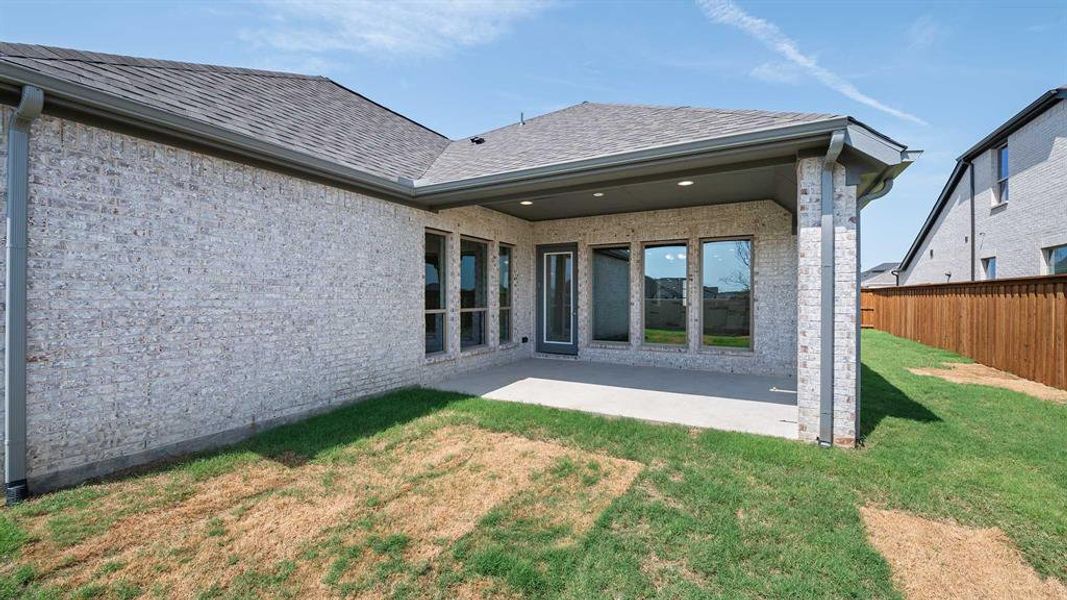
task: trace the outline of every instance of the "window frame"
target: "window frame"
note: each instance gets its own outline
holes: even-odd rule
[[[984,280],[997,280],[996,276],[997,260],[996,256],[990,256],[981,259],[982,271]],[[990,266],[992,266],[992,275],[990,275]]]
[[[514,325],[513,320],[514,312],[513,308],[514,302],[514,269],[515,247],[512,243],[497,242],[497,256],[498,278],[497,292],[498,308],[498,333],[497,337],[498,345],[510,344],[514,342]],[[500,302],[500,296],[503,288],[499,276],[500,269],[502,264],[501,260],[505,250],[507,251],[508,259],[507,279],[508,301],[506,306]],[[508,316],[506,336],[505,329],[501,327],[502,317],[506,312]]]
[[[1005,204],[1010,200],[1010,189],[1009,182],[1011,174],[1010,171],[1010,153],[1008,141],[1004,142],[996,146],[994,152],[994,175],[995,183],[994,206]],[[1006,164],[1002,155],[1002,151],[1007,154],[1008,160]],[[1002,177],[1002,171],[1007,172]]]
[[[1056,251],[1062,249],[1067,252],[1067,244],[1057,244],[1059,245],[1050,246],[1043,249],[1045,268],[1045,275],[1056,275],[1054,269],[1053,256]]]
[[[633,333],[631,329],[632,322],[630,309],[627,313],[627,340],[623,341],[617,340],[602,340],[597,338],[595,329],[596,317],[595,276],[595,255],[597,250],[626,249],[630,254],[627,271],[627,292],[626,303],[629,310],[633,289],[633,282],[632,271],[634,259],[632,244],[628,242],[589,245],[589,265],[588,269],[590,286],[590,300],[589,339],[593,344],[629,347],[633,341]],[[643,304],[642,300],[642,326],[643,324]],[[645,292],[642,287],[642,298]],[[645,338],[642,333],[642,344]]]
[[[642,281],[638,284],[640,288],[641,309],[640,314],[640,345],[646,347],[687,350],[690,342],[688,332],[689,314],[689,270],[690,266],[689,259],[689,240],[684,238],[669,240],[655,240],[641,242],[641,249],[640,264]],[[645,283],[647,263],[646,251],[650,248],[663,247],[668,246],[682,246],[686,251],[685,278],[686,282],[683,288],[683,303],[685,318],[685,339],[683,343],[677,344],[661,342],[648,342],[646,334],[646,323],[647,301]],[[631,331],[631,341],[634,335]]]
[[[440,237],[442,241],[441,251],[440,282],[441,307],[436,309],[427,309],[425,301],[425,272],[424,276],[424,309],[424,323],[426,315],[442,315],[442,349],[431,352],[427,352],[424,345],[424,356],[429,357],[439,356],[448,353],[449,349],[448,322],[448,293],[449,249],[450,233],[430,228],[424,228],[424,257],[426,253],[426,237],[432,235]]]
[[[755,337],[756,323],[754,307],[756,281],[755,277],[756,246],[753,234],[740,236],[711,237],[698,239],[698,246],[700,251],[698,273],[699,279],[698,288],[700,293],[698,316],[700,340],[699,346],[702,351],[717,352],[738,352],[751,353],[755,351]],[[730,242],[732,241],[748,241],[750,250],[749,279],[749,344],[745,347],[723,346],[704,344],[704,244],[708,242]]]
[[[460,351],[462,352],[474,350],[488,346],[489,286],[489,279],[488,264],[490,260],[490,250],[491,242],[485,239],[464,235],[460,235],[460,242],[459,256],[460,282],[459,325],[460,331]],[[483,270],[484,288],[484,306],[464,308],[462,304],[462,262],[463,252],[462,245],[464,241],[480,244],[485,248],[485,260],[486,264]],[[482,332],[481,336],[482,342],[478,344],[464,345],[462,335],[462,319],[464,313],[478,313],[482,313]]]

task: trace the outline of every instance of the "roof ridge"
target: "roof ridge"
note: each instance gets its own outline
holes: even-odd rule
[[[663,105],[631,103],[581,101],[581,102],[525,119],[526,123],[571,110],[584,106],[601,106],[639,108],[645,108],[661,110],[690,110],[730,114],[749,114],[756,113],[770,115],[794,116],[799,115],[824,118],[837,118],[845,116],[840,114],[793,111],[775,111],[759,109],[732,109],[683,105]],[[484,136],[522,124],[521,120],[474,134],[472,136]],[[460,139],[450,140],[454,143],[466,141],[471,135]]]
[[[147,58],[42,45],[0,42],[0,57],[19,58],[42,61],[73,62],[89,64],[122,66],[146,69],[155,69],[176,71],[225,73],[237,75],[312,80],[329,78],[323,76],[289,72],[172,60]],[[45,52],[61,51],[72,56],[55,55],[51,56],[28,52],[29,48]],[[12,53],[11,48],[24,48],[23,53]]]
[[[736,114],[746,114],[757,113],[779,115],[803,115],[829,117],[840,117],[845,115],[830,113],[821,113],[798,111],[786,111],[759,109],[727,108],[686,105],[667,105],[640,103],[596,102],[583,102],[583,104],[623,107],[645,108],[667,110],[690,110]]]

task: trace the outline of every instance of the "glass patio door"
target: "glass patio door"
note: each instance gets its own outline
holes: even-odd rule
[[[574,355],[578,353],[577,308],[577,243],[538,246],[537,251],[538,282],[537,289],[537,350],[541,352]]]

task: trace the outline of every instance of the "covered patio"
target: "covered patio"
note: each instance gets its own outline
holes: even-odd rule
[[[636,366],[564,359],[530,358],[452,377],[433,384],[435,388],[500,400],[534,404],[599,414],[690,426],[744,432],[794,439],[798,437],[795,380],[785,377],[727,374],[714,372],[660,367]]]

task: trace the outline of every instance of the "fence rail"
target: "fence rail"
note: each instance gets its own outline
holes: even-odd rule
[[[1051,386],[1067,389],[1067,275],[1050,276],[872,289],[861,292],[861,309],[862,325],[961,354],[981,363]]]

